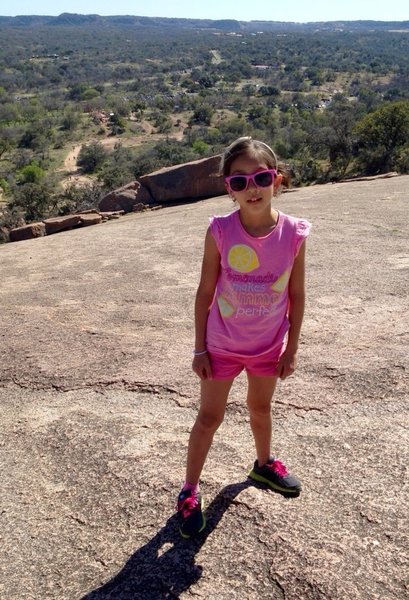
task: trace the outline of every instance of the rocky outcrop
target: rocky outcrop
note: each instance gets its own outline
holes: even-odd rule
[[[102,219],[102,216],[98,213],[84,213],[78,215],[80,219],[80,225],[83,226],[87,226],[101,223]]]
[[[129,184],[111,192],[102,198],[99,204],[100,211],[114,211],[123,210],[128,213],[134,210],[134,205],[138,204],[151,205],[154,201],[148,190],[138,181],[134,181]]]
[[[232,388],[224,422],[215,436],[202,476],[207,526],[197,539],[183,540],[174,513],[175,500],[183,480],[189,431],[197,415],[199,380],[189,366],[194,335],[192,317],[208,216],[231,211],[231,201],[225,197],[141,215],[134,213],[112,225],[86,228],[32,243],[0,246],[0,305],[1,509],[0,596],[5,600],[193,600],[402,600],[409,595],[406,581],[409,529],[409,497],[407,490],[409,431],[407,324],[408,319],[407,268],[409,264],[407,209],[409,175],[384,180],[306,187],[274,199],[277,210],[309,219],[314,224],[307,250],[308,300],[295,376],[278,382],[273,405],[273,449],[303,482],[301,498],[287,499],[246,479],[255,452],[246,405],[246,377],[238,376]]]
[[[117,219],[125,213],[125,210],[111,211],[100,211],[96,209],[90,209],[82,212],[63,216],[50,218],[40,222],[22,226],[11,230],[0,228],[0,242],[13,241],[21,241],[52,234],[75,228],[98,224],[113,219]],[[140,203],[133,207],[133,212],[141,212],[147,210],[150,206]],[[152,208],[157,208],[160,206],[156,206]]]
[[[121,213],[140,212],[150,208],[158,208],[162,203],[214,197],[226,194],[223,178],[219,175],[220,155],[210,157],[158,170],[111,192],[102,198],[98,205],[99,210],[93,209],[81,213],[46,219],[41,223],[36,223],[17,228],[10,231],[10,241],[18,241],[52,234],[75,227],[91,225],[106,221],[109,218],[117,218]]]
[[[43,223],[45,224],[46,234],[49,235],[64,230],[74,227],[80,224],[81,220],[80,215],[76,214],[70,215],[46,219]]]
[[[220,156],[215,156],[162,169],[141,177],[139,180],[143,187],[147,189],[155,202],[164,202],[212,197],[222,195],[226,193],[223,180],[219,174]]]
[[[46,225],[42,222],[36,222],[20,227],[10,230],[10,242],[21,241],[35,238],[42,237],[46,235]]]
[[[141,177],[137,180],[104,196],[99,204],[99,210],[108,211],[122,209],[126,212],[141,210],[140,206],[176,201],[191,200],[218,196],[226,193],[223,180],[219,174],[220,156],[216,155],[212,157],[164,168]]]

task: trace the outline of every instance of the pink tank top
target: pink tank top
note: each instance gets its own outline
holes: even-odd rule
[[[233,212],[224,216],[215,216],[210,219],[210,230],[221,256],[221,266],[214,297],[207,323],[207,346],[210,352],[222,354],[231,353],[244,356],[259,356],[275,348],[280,349],[289,328],[288,313],[289,303],[288,284],[293,264],[302,243],[308,235],[312,225],[307,221],[288,216],[280,212],[276,227],[268,235],[256,238],[246,232],[240,221],[239,210]]]

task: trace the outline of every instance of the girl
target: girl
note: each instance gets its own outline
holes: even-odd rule
[[[223,421],[228,395],[234,379],[244,368],[248,381],[247,401],[257,457],[249,476],[288,496],[298,496],[302,486],[295,476],[289,474],[284,464],[270,454],[272,426],[271,415],[271,402],[278,378],[285,379],[294,372],[305,299],[304,283],[305,241],[310,229],[308,221],[288,216],[271,207],[271,201],[281,185],[288,185],[288,179],[279,167],[273,150],[267,144],[243,136],[231,144],[222,155],[221,169],[228,192],[239,208],[228,215],[212,217],[206,236],[201,276],[195,303],[195,345],[192,368],[201,380],[201,397],[199,413],[190,435],[187,460],[186,479],[178,498],[178,510],[181,521],[180,531],[183,537],[189,537],[203,530],[205,523],[199,486],[199,478],[216,430]]]

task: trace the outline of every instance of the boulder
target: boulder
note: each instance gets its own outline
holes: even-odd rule
[[[98,213],[83,213],[78,215],[80,218],[80,225],[83,226],[87,226],[101,223],[102,219],[102,216]]]
[[[74,215],[69,215],[52,218],[44,220],[47,235],[53,234],[63,230],[69,229],[76,226],[80,224],[81,220],[79,213]]]
[[[150,193],[155,202],[160,202],[175,201],[185,199],[194,199],[217,196],[226,194],[223,178],[219,175],[220,157],[217,155],[212,157],[161,169],[157,171],[141,177],[140,182]]]
[[[36,222],[20,227],[10,230],[10,241],[12,242],[26,240],[46,236],[46,225],[42,222]]]
[[[153,204],[153,198],[147,189],[138,181],[134,181],[127,185],[117,189],[103,197],[99,203],[99,211],[108,212],[122,210],[127,213],[133,211],[133,207],[138,203],[147,204]]]

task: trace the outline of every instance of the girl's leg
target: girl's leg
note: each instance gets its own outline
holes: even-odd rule
[[[250,423],[255,442],[258,464],[261,466],[267,462],[270,456],[271,446],[272,427],[271,406],[271,402],[275,389],[277,381],[277,377],[256,377],[247,373],[248,383],[248,390],[247,401],[250,417]]]
[[[205,461],[213,439],[214,434],[222,422],[224,418],[225,411],[228,395],[234,379],[224,380],[211,380],[207,379],[201,381],[201,395],[199,412],[189,438],[188,452],[186,474],[186,481],[194,485],[198,483]]]

